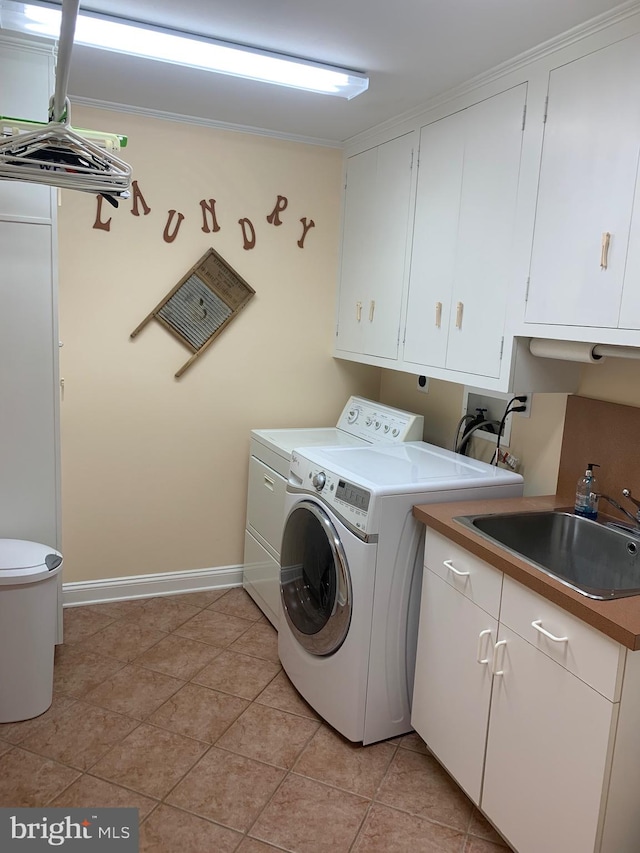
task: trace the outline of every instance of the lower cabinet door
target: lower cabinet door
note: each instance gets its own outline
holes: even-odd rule
[[[491,655],[497,636],[497,621],[483,610],[431,571],[424,572],[412,711],[412,724],[434,754],[475,803],[479,804],[491,690]]]
[[[606,789],[607,774],[618,707],[512,631],[500,625],[500,640],[506,642],[497,649],[481,809],[519,853],[538,853],[556,851],[564,853],[592,853],[596,848],[598,825]]]

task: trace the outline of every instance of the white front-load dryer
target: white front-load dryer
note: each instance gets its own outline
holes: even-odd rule
[[[277,642],[282,666],[301,695],[326,721],[351,741],[367,744],[409,732],[423,561],[423,526],[413,516],[414,504],[504,496],[511,497],[522,495],[522,476],[419,441],[400,445],[341,448],[299,448],[293,451],[285,501],[285,520],[281,550],[280,588],[283,613]]]

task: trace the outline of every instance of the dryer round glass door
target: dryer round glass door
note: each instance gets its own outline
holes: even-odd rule
[[[281,552],[281,594],[284,613],[289,627],[297,641],[310,653],[321,656],[330,655],[338,649],[347,635],[351,616],[352,602],[351,583],[345,553],[336,529],[327,513],[318,504],[304,499],[294,506],[286,519]]]

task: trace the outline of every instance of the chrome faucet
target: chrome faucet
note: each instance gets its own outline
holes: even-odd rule
[[[636,506],[637,510],[635,515],[630,512],[618,503],[616,500],[605,494],[600,494],[599,497],[605,500],[629,518],[633,523],[633,529],[637,531],[640,526],[640,501],[634,497],[629,489],[625,488],[622,491],[622,495],[632,502]],[[618,524],[617,526],[627,527],[626,525]],[[612,526],[618,523],[612,522]]]

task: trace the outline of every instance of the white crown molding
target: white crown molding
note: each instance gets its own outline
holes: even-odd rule
[[[455,99],[468,94],[481,87],[492,83],[505,76],[572,45],[605,29],[625,21],[640,12],[640,2],[636,0],[628,0],[619,6],[544,42],[466,81],[458,86],[433,97],[420,106],[407,111],[344,140],[343,147],[361,148],[368,142],[401,125],[407,126],[403,132],[410,130],[408,125],[415,122],[429,111]]]
[[[212,128],[227,131],[258,135],[303,144],[342,149],[343,143],[332,140],[301,136],[255,127],[223,122],[201,117],[179,114],[137,106],[115,103],[77,96],[70,93],[69,97],[72,105],[79,105],[93,108],[143,116],[163,120]]]
[[[57,44],[54,40],[38,38],[20,34],[9,30],[4,30],[0,28],[0,44],[27,49],[35,53],[41,53],[53,56],[56,54]]]
[[[182,571],[103,579],[92,581],[68,582],[62,584],[63,598],[63,606],[74,606],[168,595],[173,595],[208,590],[236,587],[242,585],[243,565]]]

